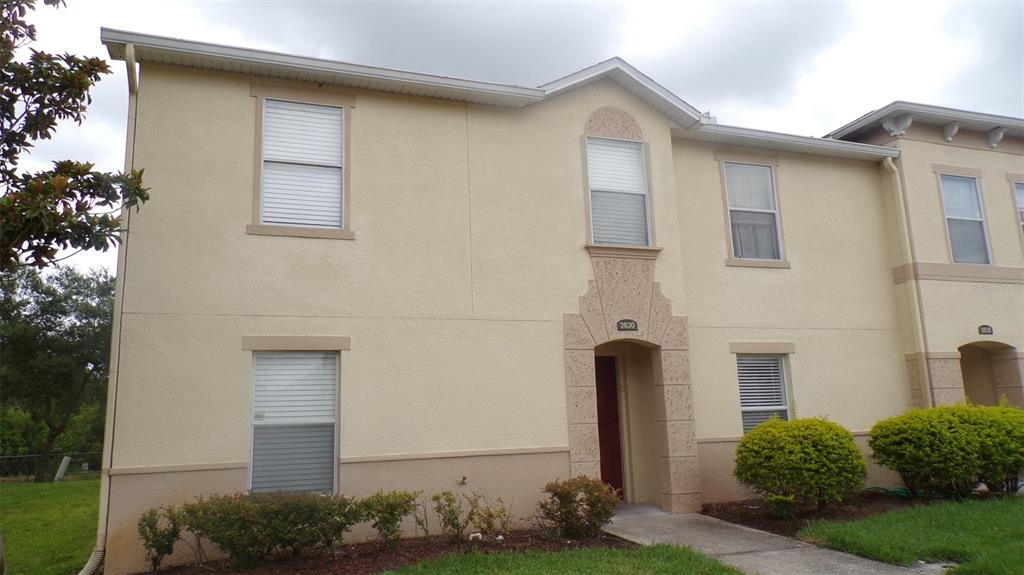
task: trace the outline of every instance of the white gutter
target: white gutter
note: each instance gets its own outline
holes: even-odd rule
[[[819,138],[717,124],[706,123],[689,130],[673,129],[673,136],[688,139],[718,143],[753,145],[796,152],[852,158],[877,160],[885,158],[900,157],[900,150],[895,148],[824,138]]]

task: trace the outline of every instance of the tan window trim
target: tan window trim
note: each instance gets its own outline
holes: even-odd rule
[[[729,342],[729,351],[733,354],[756,355],[786,355],[795,353],[795,344],[792,342]]]
[[[1018,184],[1024,185],[1024,173],[1011,173],[1007,172],[1006,177],[1009,184],[1011,204],[1013,209],[1013,215],[1017,230],[1021,243],[1022,249],[1024,249],[1024,222],[1020,221],[1019,210],[1024,209],[1024,205],[1018,205],[1016,195],[1015,185]]]
[[[714,156],[719,166],[720,185],[724,219],[727,254],[725,260],[725,266],[789,269],[788,250],[786,249],[778,171],[779,160],[776,156],[751,152],[723,150],[715,150]],[[766,166],[771,169],[776,218],[778,233],[780,260],[768,260],[748,258],[736,258],[732,242],[731,223],[731,217],[726,183],[725,168],[725,163],[731,163]]]
[[[584,246],[592,257],[619,257],[645,259],[656,259],[663,248],[654,246],[642,246],[611,244],[598,244],[589,243]]]
[[[355,97],[351,95],[321,90],[292,88],[280,86],[253,84],[251,88],[251,96],[256,98],[254,160],[254,169],[252,223],[246,227],[245,234],[310,238],[354,240],[355,236],[351,228],[351,220],[350,149],[352,118],[351,110],[355,107]],[[308,104],[333,106],[342,108],[344,112],[344,155],[342,168],[343,220],[341,228],[313,228],[297,226],[263,224],[260,220],[261,208],[262,171],[263,111],[266,98]]]
[[[347,336],[242,336],[242,349],[248,351],[349,351],[351,347],[351,338]]]
[[[615,246],[642,249],[655,249],[660,251],[662,248],[656,248],[655,217],[653,199],[653,186],[650,145],[646,140],[637,140],[584,133],[581,137],[582,165],[583,169],[582,176],[584,192],[584,198],[587,241],[586,246],[606,244],[593,244],[593,229],[591,207],[590,202],[591,192],[589,180],[588,153],[588,138],[625,141],[640,144],[643,152],[646,191],[645,189],[648,227],[648,244],[643,246]]]
[[[948,175],[980,179],[982,178],[982,171],[979,169],[970,168],[940,164],[932,164],[932,172],[938,175]]]
[[[939,164],[932,164],[932,169],[942,211],[942,222],[946,243],[948,262],[952,265],[985,266],[995,266],[995,258],[989,230],[989,223],[981,180],[982,172],[978,169]],[[955,261],[952,246],[952,241],[949,228],[949,219],[945,206],[945,201],[943,196],[942,179],[943,175],[955,176],[973,179],[975,183],[975,188],[977,195],[988,259],[988,263],[973,264]]]

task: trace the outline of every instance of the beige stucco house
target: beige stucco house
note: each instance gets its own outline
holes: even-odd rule
[[[826,416],[854,431],[861,443],[873,423],[913,407],[960,401],[1024,403],[1024,120],[898,101],[819,139],[720,125],[620,59],[609,60],[536,88],[497,85],[105,29],[101,35],[112,57],[127,62],[131,81],[126,166],[144,169],[153,199],[129,219],[120,252],[99,532],[108,574],[144,569],[134,523],[144,509],[214,491],[303,489],[365,495],[381,488],[480,491],[513,501],[513,513],[528,515],[546,481],[575,474],[599,476],[619,487],[628,502],[650,502],[676,513],[745,495],[731,474],[735,444],[746,429],[769,417]],[[870,483],[892,480],[872,468]]]

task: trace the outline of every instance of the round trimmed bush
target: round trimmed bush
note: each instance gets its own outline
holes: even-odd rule
[[[865,459],[855,443],[852,434],[841,426],[822,418],[808,418],[789,421],[773,419],[759,425],[745,435],[737,445],[735,476],[774,503],[816,503],[821,510],[831,502],[837,502],[861,488],[866,476]]]
[[[878,422],[870,432],[869,444],[878,463],[899,473],[904,484],[912,493],[924,492],[956,498],[968,496],[979,481],[984,481],[993,490],[1016,489],[1019,474],[1024,471],[1024,411],[1015,408],[966,405],[961,404],[913,410],[898,416]]]

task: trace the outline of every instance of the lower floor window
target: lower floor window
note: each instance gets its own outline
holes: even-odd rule
[[[339,354],[335,352],[253,352],[254,380],[251,480],[251,491],[301,491],[334,492],[337,461],[335,448],[336,434],[337,389]]]
[[[737,355],[737,361],[743,430],[744,434],[774,416],[787,421],[790,415],[786,386],[784,361],[782,355]]]

